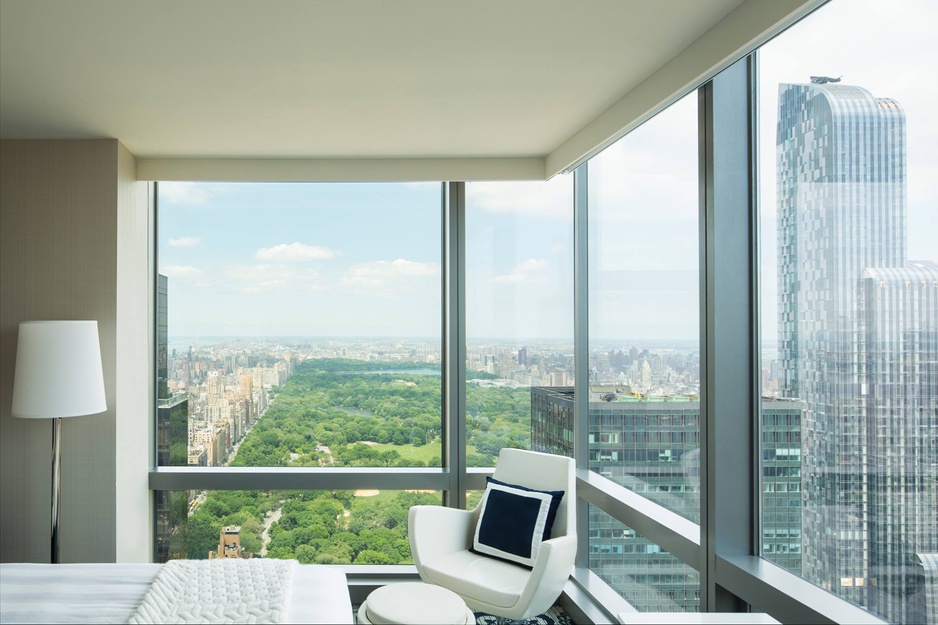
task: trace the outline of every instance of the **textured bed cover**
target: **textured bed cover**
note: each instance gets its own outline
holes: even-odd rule
[[[160,569],[161,564],[0,564],[0,623],[127,623]],[[322,566],[300,565],[295,568],[292,591],[288,603],[288,623],[354,623],[346,578],[343,571]]]

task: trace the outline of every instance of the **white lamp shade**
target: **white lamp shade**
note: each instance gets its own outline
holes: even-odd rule
[[[12,401],[12,415],[21,418],[42,418],[71,417],[101,413],[106,410],[106,404],[97,321],[30,321],[20,323],[19,329]]]

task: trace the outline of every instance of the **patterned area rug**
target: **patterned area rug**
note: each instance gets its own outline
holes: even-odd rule
[[[558,606],[554,606],[545,613],[523,621],[508,620],[507,622],[516,625],[574,625],[569,616]],[[477,625],[495,625],[498,618],[492,615],[480,612],[475,612],[476,621]]]

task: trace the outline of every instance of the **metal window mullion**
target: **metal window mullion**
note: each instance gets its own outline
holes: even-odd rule
[[[147,450],[150,468],[157,467],[159,461],[158,446],[158,390],[156,381],[158,369],[158,333],[159,277],[158,235],[159,223],[159,181],[147,182],[148,204],[148,255],[149,269],[148,273],[150,300],[148,307],[148,322],[150,329],[148,343],[148,359],[152,367],[151,375],[148,376],[148,415],[149,443]],[[153,561],[158,551],[157,511],[155,490],[151,486],[147,494],[148,518],[152,521],[148,524],[150,551],[149,561]]]
[[[709,482],[712,455],[708,444],[710,407],[709,374],[713,367],[712,353],[709,348],[710,324],[712,318],[708,286],[711,282],[712,263],[709,258],[710,254],[708,234],[712,227],[708,222],[710,215],[708,207],[712,205],[711,132],[712,83],[708,82],[698,90],[698,184],[699,206],[699,298],[700,388],[699,446],[700,542],[701,547],[699,575],[701,588],[699,611],[708,612],[712,603],[711,581],[713,577],[711,549],[714,539],[712,534],[711,493]]]
[[[362,468],[236,467],[164,467],[150,472],[148,480],[150,490],[352,490],[367,489],[390,490],[423,490],[444,491],[448,488],[449,474],[441,469],[384,467]]]
[[[748,74],[750,155],[750,273],[751,295],[750,299],[751,337],[751,421],[752,433],[750,442],[751,450],[751,469],[753,477],[750,512],[753,531],[751,549],[752,554],[761,556],[762,550],[762,437],[761,336],[760,309],[761,305],[760,274],[760,213],[759,192],[761,182],[759,178],[760,165],[759,154],[759,49],[750,54],[747,68]]]
[[[444,494],[444,505],[465,509],[467,484],[466,461],[466,383],[465,274],[465,182],[445,182],[443,186],[443,263],[444,267],[442,284],[443,308],[443,355],[442,380],[444,449],[443,466],[448,473],[448,484]]]
[[[588,163],[584,163],[575,170],[574,177],[574,369],[574,457],[577,470],[589,470],[589,303],[588,190]],[[584,498],[577,498],[576,525],[579,538],[576,566],[585,569],[589,568],[589,504]]]
[[[702,258],[701,325],[705,366],[702,372],[701,465],[702,540],[707,558],[701,574],[705,586],[700,609],[708,611],[737,611],[743,608],[737,597],[725,590],[717,576],[717,556],[751,555],[755,541],[754,489],[758,481],[753,445],[757,431],[754,425],[754,408],[758,399],[754,381],[756,322],[753,297],[755,280],[753,206],[752,135],[750,58],[745,58],[725,70],[701,89],[701,234]]]

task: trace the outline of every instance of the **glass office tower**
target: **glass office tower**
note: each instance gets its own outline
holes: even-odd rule
[[[777,137],[778,305],[781,396],[798,399],[805,406],[802,422],[803,516],[803,577],[893,622],[910,622],[908,595],[922,591],[914,584],[920,573],[916,553],[933,553],[938,547],[938,492],[935,475],[938,428],[938,271],[933,263],[907,261],[905,113],[899,103],[825,77],[812,77],[811,84],[782,84],[779,88]]]
[[[629,392],[611,393],[607,387],[590,389],[589,420],[589,463],[590,469],[699,524],[699,435],[700,402],[696,396],[639,397]],[[642,612],[697,611],[699,604],[699,578],[696,572],[646,538],[591,505],[589,547],[590,568]],[[800,574],[801,540],[801,478],[800,423],[802,408],[798,402],[767,398],[762,401],[763,441],[762,485],[766,492],[762,531],[765,558]],[[531,387],[531,444],[532,450],[571,456],[573,452],[574,391],[572,387]]]

